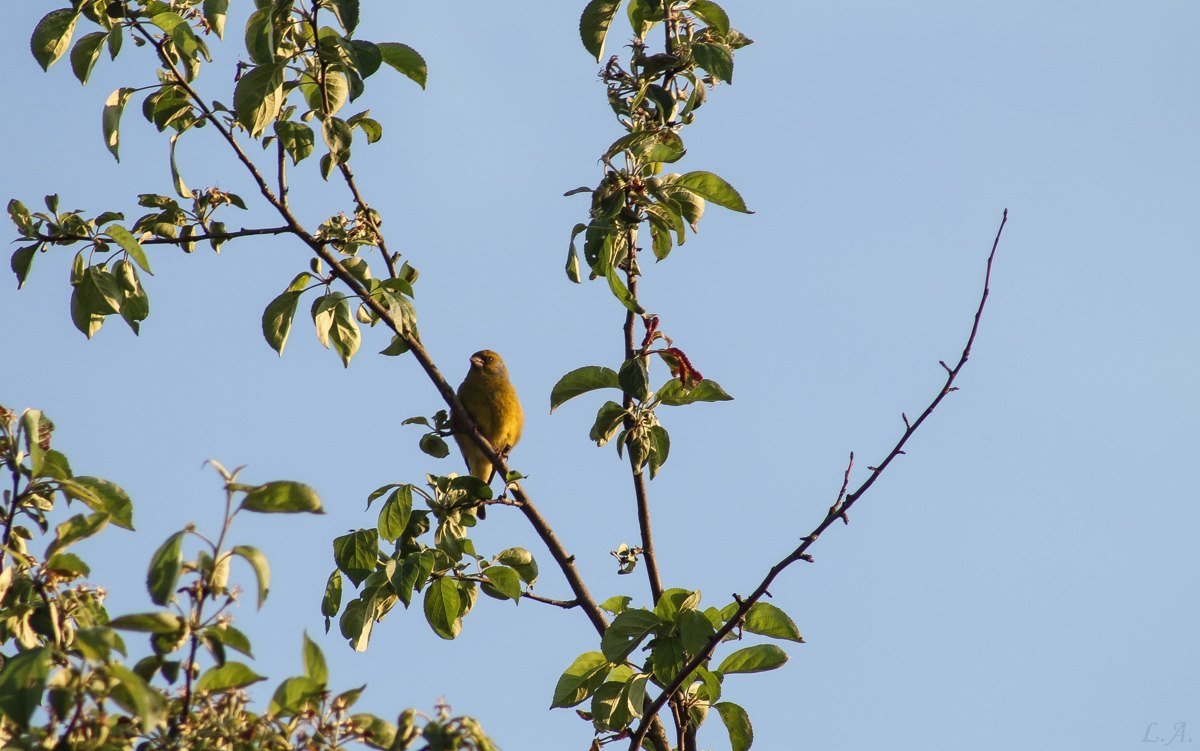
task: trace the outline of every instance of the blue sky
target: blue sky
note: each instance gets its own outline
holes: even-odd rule
[[[697,366],[737,400],[665,411],[673,453],[651,492],[663,578],[718,605],[747,590],[821,518],[837,490],[848,451],[858,454],[858,481],[941,384],[939,360],[957,357],[980,291],[983,263],[1003,207],[1010,210],[985,321],[961,385],[852,516],[814,545],[815,565],[789,569],[771,592],[808,639],[778,672],[728,678],[725,696],[750,710],[758,749],[1015,748],[1133,749],[1182,722],[1200,729],[1195,467],[1197,273],[1199,7],[1191,2],[729,3],[733,23],[757,41],[738,55],[734,86],[721,86],[687,131],[684,169],[711,169],[738,186],[755,216],[709,210],[698,235],[644,277],[642,295]],[[261,545],[273,563],[273,596],[260,614],[243,605],[237,619],[258,646],[260,671],[279,679],[299,670],[300,631],[321,634],[318,606],[335,536],[372,522],[362,503],[375,486],[459,468],[424,456],[401,419],[440,408],[413,361],[373,356],[387,339],[373,330],[348,371],[299,324],[281,360],[261,340],[261,309],[308,262],[301,247],[275,237],[231,244],[219,255],[155,249],[150,318],[137,339],[117,320],[87,343],[67,317],[69,254],[39,257],[26,290],[2,286],[0,316],[7,323],[2,402],[45,409],[76,471],[111,477],[135,498],[136,535],[113,530],[85,550],[117,613],[149,608],[144,591],[110,586],[123,578],[140,584],[149,555],[165,536],[190,521],[212,527],[220,513],[220,484],[203,460],[249,465],[247,480],[296,479],[317,487],[329,511],[325,517],[240,519],[234,540]],[[540,3],[535,9],[483,4],[364,3],[363,37],[413,44],[430,63],[428,91],[381,71],[363,101],[386,128],[380,144],[355,147],[356,172],[390,239],[423,273],[417,290],[423,337],[454,383],[477,348],[502,352],[528,411],[525,438],[512,459],[599,597],[625,593],[645,601],[644,577],[618,577],[607,551],[638,536],[625,465],[587,441],[595,397],[548,414],[548,390],[562,373],[585,363],[619,365],[622,311],[602,284],[571,286],[561,272],[570,226],[584,218],[586,201],[561,192],[597,180],[596,158],[619,133],[576,31],[580,3]],[[353,654],[334,633],[320,640],[342,686],[370,685],[364,704],[382,714],[447,698],[456,710],[476,714],[504,748],[586,748],[587,728],[568,710],[546,711],[557,674],[595,641],[581,613],[484,600],[453,644],[434,637],[418,612],[395,611],[378,627],[366,655]],[[81,90],[64,60],[43,75],[27,52],[28,32],[53,3],[20,3],[2,32],[9,107],[0,134],[9,146],[0,193],[33,202],[56,190],[66,206],[134,211],[136,192],[170,192],[166,145],[130,105],[119,166],[100,141],[100,106],[114,87],[146,81],[132,47]],[[181,165],[187,182],[254,194],[206,130],[180,141]],[[526,544],[544,564],[539,593],[564,596],[566,588],[519,514],[496,512],[477,536],[481,550]],[[304,221],[348,208],[347,193],[306,164],[293,189]],[[200,80],[209,96],[228,99],[229,71],[212,68]],[[255,206],[244,225],[274,223]],[[703,745],[728,747],[714,724]]]

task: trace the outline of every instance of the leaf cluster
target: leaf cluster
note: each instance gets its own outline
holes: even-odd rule
[[[608,599],[600,606],[616,616],[601,640],[600,651],[585,652],[575,659],[558,680],[551,703],[551,707],[575,707],[590,699],[589,708],[578,710],[581,717],[591,721],[599,738],[610,738],[625,733],[641,716],[649,685],[661,689],[679,675],[688,661],[704,651],[718,630],[736,614],[739,603],[701,609],[701,592],[668,588],[653,609],[630,608],[631,598],[623,595]],[[728,675],[771,671],[787,662],[787,654],[775,644],[765,643],[738,648],[726,655],[714,669],[708,658],[685,679],[678,694],[677,709],[686,713],[690,727],[702,726],[711,708],[716,709],[726,727],[734,750],[748,749],[753,736],[747,713],[740,705],[722,699],[724,680]],[[754,603],[738,628],[724,640],[739,640],[745,632],[787,641],[804,642],[795,623],[784,611],[768,603]]]
[[[451,716],[448,706],[439,706],[432,717],[408,709],[394,722],[352,710],[364,687],[338,693],[329,688],[329,670],[319,647],[305,635],[302,647],[303,673],[280,682],[264,712],[253,709],[244,689],[265,679],[244,661],[230,659],[233,653],[253,660],[250,638],[232,624],[229,608],[238,600],[240,589],[231,583],[231,562],[240,558],[253,573],[260,608],[269,594],[270,572],[266,556],[254,546],[224,544],[237,513],[322,513],[320,499],[310,487],[289,480],[247,485],[213,461],[226,484],[225,516],[215,543],[190,525],[168,536],[151,557],[145,582],[147,596],[160,609],[111,617],[104,606],[105,590],[86,581],[92,571],[84,558],[67,549],[112,524],[132,530],[132,502],[120,487],[107,480],[73,474],[66,456],[51,446],[53,423],[38,410],[14,412],[0,406],[0,454],[14,489],[4,493],[0,589],[0,743],[15,750],[49,748],[114,751],[196,748],[229,749],[314,749],[325,751],[363,745],[388,751],[435,750],[491,751],[495,747],[472,718]],[[62,514],[74,501],[86,505],[91,513],[73,515],[50,531],[49,514]],[[145,637],[149,653],[135,661],[127,639]],[[32,550],[48,542],[41,556]]]
[[[478,522],[477,507],[494,499],[490,486],[471,476],[428,476],[425,489],[412,484],[393,483],[378,488],[367,497],[367,508],[382,498],[375,527],[354,531],[333,540],[333,555],[336,567],[328,579],[321,606],[328,627],[340,611],[339,630],[355,650],[366,650],[375,622],[381,621],[397,603],[408,609],[417,593],[421,595],[424,616],[433,632],[443,639],[454,639],[461,631],[464,617],[474,608],[480,592],[495,599],[517,602],[532,589],[540,570],[530,551],[514,546],[493,555],[480,555],[468,533]],[[342,606],[342,594],[346,578],[358,593]],[[414,499],[420,498],[426,508],[414,508]]]

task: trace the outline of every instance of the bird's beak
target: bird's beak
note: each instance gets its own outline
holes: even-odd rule
[[[482,368],[484,364],[483,359],[478,356],[471,356],[470,361],[472,367],[477,368]]]

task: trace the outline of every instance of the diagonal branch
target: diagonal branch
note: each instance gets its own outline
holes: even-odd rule
[[[158,49],[160,58],[176,83],[185,91],[205,117],[221,135],[244,165],[266,199],[287,222],[289,231],[296,235],[319,257],[331,267],[333,273],[409,347],[413,355],[453,413],[464,418],[465,433],[484,451],[502,477],[508,478],[509,470],[505,461],[481,433],[415,333],[410,331],[351,274],[325,244],[302,226],[288,207],[272,190],[265,178],[237,141],[232,132],[203,101],[152,37],[138,24],[138,30]],[[522,512],[534,528],[562,571],[581,607],[598,633],[603,634],[607,626],[607,620],[587,588],[574,564],[574,556],[569,554],[545,519],[519,484],[513,481],[509,487]]]
[[[868,478],[852,492],[846,494],[853,456],[846,470],[838,497],[821,522],[798,546],[772,567],[749,597],[738,598],[739,608],[648,706],[643,720],[631,738],[630,749],[636,751],[645,737],[651,721],[693,672],[707,661],[718,644],[741,623],[750,608],[765,595],[775,578],[787,567],[799,560],[811,562],[813,558],[806,552],[823,532],[839,519],[848,523],[847,512],[871,487],[891,462],[900,455],[909,439],[941,403],[944,398],[955,390],[954,382],[967,362],[978,331],[982,314],[990,292],[990,280],[993,262],[1007,218],[1006,208],[987,261],[982,293],[967,340],[957,364],[952,368],[948,367],[945,383],[918,418],[910,423],[905,419],[906,429],[882,462],[871,469]]]
[[[464,432],[485,454],[502,477],[508,479],[509,469],[505,460],[488,442],[459,400],[455,391],[440,372],[415,332],[410,330],[371,294],[342,264],[323,242],[303,227],[282,198],[276,195],[256,165],[237,141],[232,132],[215,114],[187,82],[156,40],[135,21],[134,26],[156,49],[164,67],[228,144],[258,186],[262,195],[287,223],[291,231],[331,268],[333,274],[339,279],[404,342],[453,414],[458,416]],[[588,590],[574,563],[575,557],[568,553],[552,529],[519,483],[513,482],[507,486],[520,509],[553,557],[575,595],[576,600],[599,635],[603,635],[608,625],[607,619]],[[661,751],[669,751],[661,723],[655,717],[642,730],[642,737],[650,733],[652,742]]]

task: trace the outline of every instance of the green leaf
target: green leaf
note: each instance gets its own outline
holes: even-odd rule
[[[685,609],[680,612],[678,618],[681,644],[688,655],[696,655],[701,652],[715,632],[714,627],[704,614],[694,609]]]
[[[78,15],[74,9],[65,8],[49,12],[38,22],[31,36],[30,47],[34,58],[45,71],[65,53],[70,43]]]
[[[226,16],[229,4],[229,0],[204,0],[203,9],[203,13],[205,20],[218,38],[223,38]]]
[[[538,577],[539,571],[537,563],[532,555],[527,549],[519,547],[511,547],[498,554],[494,559],[499,563],[514,569],[526,584],[533,584]]]
[[[105,229],[105,233],[110,237],[124,250],[135,263],[147,273],[152,274],[148,259],[142,246],[127,229],[118,224],[111,224]]]
[[[333,543],[335,564],[357,587],[375,570],[379,554],[378,543],[378,533],[373,529],[363,529],[335,538]]]
[[[29,236],[33,234],[33,224],[32,217],[27,207],[20,201],[14,198],[9,200],[6,208],[11,220],[16,226],[23,236]]]
[[[71,647],[76,649],[87,658],[99,662],[108,660],[113,650],[125,655],[125,647],[123,639],[112,629],[105,626],[78,629],[75,634],[76,638]]]
[[[102,113],[102,131],[106,146],[115,159],[119,162],[120,121],[128,100],[134,89],[129,87],[121,87],[111,93],[105,102]]]
[[[354,599],[348,603],[339,621],[339,629],[343,636],[348,639],[352,647],[358,652],[363,652],[367,649],[375,621],[373,611],[368,610],[367,604],[361,599]]]
[[[266,680],[264,676],[258,675],[248,666],[243,663],[235,662],[227,662],[222,666],[211,668],[201,675],[195,686],[195,690],[217,693],[239,688],[243,688],[254,683]]]
[[[671,217],[672,227],[677,234],[681,246],[684,241],[684,236],[681,219],[686,221],[693,231],[698,231],[698,223],[704,213],[706,205],[704,198],[685,188],[676,187],[673,183],[662,187],[659,191],[665,199],[663,206],[669,210],[671,214],[679,216],[681,220],[677,220]]]
[[[708,402],[729,401],[734,398],[726,393],[717,382],[708,379],[703,379],[687,391],[678,380],[672,380],[662,386],[657,393],[657,397],[664,406],[679,406],[701,401]]]
[[[110,59],[115,60],[121,49],[123,42],[123,27],[119,26],[115,26],[109,31],[107,40]]]
[[[417,51],[405,44],[393,42],[377,43],[384,62],[402,74],[410,78],[424,89],[426,85],[427,75],[427,67],[424,59]]]
[[[270,587],[270,571],[268,559],[258,548],[244,545],[232,547],[232,553],[241,557],[249,564],[255,573],[257,585],[257,606],[260,610],[268,595]]]
[[[602,653],[593,651],[580,654],[560,677],[554,690],[551,707],[572,707],[582,702],[596,690],[603,681],[611,667]]]
[[[43,414],[41,410],[35,409],[27,409],[22,413],[21,424],[24,445],[30,458],[30,468],[33,476],[38,476],[41,472],[46,450],[43,447],[41,425]]]
[[[265,309],[262,316],[262,329],[264,337],[269,345],[281,356],[288,338],[301,293],[296,291],[286,291],[272,300]]]
[[[328,667],[322,652],[317,644],[304,632],[303,637],[302,659],[306,676],[317,683],[323,685],[328,682]]]
[[[87,516],[80,514],[74,516],[56,526],[56,538],[47,548],[46,555],[50,556],[76,542],[92,536],[104,528],[109,523],[109,515],[102,513],[94,513]]]
[[[244,36],[244,43],[250,60],[257,64],[269,64],[275,62],[277,44],[275,35],[274,16],[273,8],[269,3],[250,14],[247,20]]]
[[[763,672],[777,668],[787,662],[789,656],[777,646],[772,644],[762,644],[739,649],[727,656],[720,664],[716,671],[722,674]]]
[[[660,0],[630,0],[627,6],[627,15],[635,36],[643,40],[646,34],[654,25],[662,20],[663,14]]]
[[[91,569],[82,559],[71,553],[58,553],[49,557],[44,564],[45,569],[56,572],[60,575],[76,576],[85,577],[90,575]]]
[[[427,620],[435,634],[444,639],[452,640],[461,632],[462,599],[455,581],[447,577],[441,577],[431,583],[424,596],[424,612]]]
[[[177,52],[184,58],[185,64],[191,63],[189,71],[184,73],[189,79],[195,76],[196,64],[201,56],[208,62],[212,60],[205,42],[197,36],[190,25],[180,17],[180,23],[164,24],[163,28],[168,31]],[[178,16],[173,13],[165,13],[154,16],[152,20],[158,23],[160,18],[167,16]]]
[[[347,34],[352,34],[359,23],[359,0],[331,0],[331,6],[340,23]]]
[[[579,29],[582,43],[585,48],[598,63],[602,58],[605,39],[612,21],[620,5],[620,0],[591,0],[587,5],[581,15]]]
[[[568,256],[565,266],[566,274],[569,280],[577,284],[582,283],[581,268],[578,254],[573,242],[569,246]]]
[[[315,136],[313,130],[307,125],[303,123],[284,120],[274,122],[274,131],[286,152],[291,158],[294,165],[311,155],[315,146]]]
[[[436,458],[445,458],[449,453],[449,448],[445,441],[440,437],[433,433],[429,433],[422,436],[419,441],[419,448],[425,453]]]
[[[52,663],[52,651],[48,646],[19,653],[6,659],[0,671],[0,712],[22,728],[28,727],[33,713],[41,704],[46,682]]]
[[[71,323],[89,339],[97,333],[104,324],[104,317],[99,313],[92,312],[83,302],[83,296],[79,294],[79,288],[71,289]]]
[[[747,712],[740,706],[731,702],[719,702],[712,706],[717,709],[726,728],[731,742],[732,751],[747,751],[751,747],[753,740],[753,730]]]
[[[320,499],[315,490],[308,486],[294,481],[273,481],[249,489],[239,508],[260,513],[309,513],[324,514]]]
[[[732,84],[733,69],[734,65],[732,49],[728,46],[720,43],[697,43],[692,45],[692,53],[697,65],[707,71],[716,79]]]
[[[401,485],[389,494],[380,511],[377,526],[380,537],[389,542],[393,542],[401,536],[405,530],[411,517],[413,498],[411,485]]]
[[[795,622],[781,609],[769,603],[759,601],[751,606],[746,615],[743,626],[746,631],[757,634],[802,643],[804,641]]]
[[[699,593],[682,588],[669,588],[663,592],[655,606],[655,613],[665,621],[675,621],[681,609],[694,608],[699,601]]]
[[[627,151],[648,161],[672,163],[683,157],[686,152],[681,138],[669,129],[634,132],[620,138],[612,144],[606,152],[604,157],[609,158],[623,151]]]
[[[186,199],[192,199],[194,195],[182,178],[176,159],[176,148],[178,140],[182,134],[182,131],[174,134],[170,137],[169,144],[169,160],[172,176],[173,188],[180,197]]]
[[[434,564],[432,551],[425,551],[428,555],[415,553],[404,557],[393,569],[389,577],[389,583],[393,591],[399,598],[406,608],[410,605],[412,593],[424,586],[432,569]]]
[[[393,335],[390,343],[385,349],[380,351],[380,354],[387,356],[399,356],[408,352],[410,348],[405,340],[398,335]]]
[[[483,574],[488,580],[487,584],[482,585],[483,591],[487,594],[505,599],[518,601],[521,595],[520,577],[514,569],[499,565],[493,565],[484,570]]]
[[[605,445],[619,429],[627,412],[619,403],[608,401],[602,405],[598,411],[596,419],[589,433],[590,439],[596,442],[599,447]]]
[[[754,213],[748,210],[740,194],[727,182],[722,178],[710,172],[704,171],[694,171],[683,174],[673,182],[673,186],[682,187],[701,197],[726,208],[743,213]]]
[[[679,637],[659,637],[652,642],[651,661],[651,666],[656,679],[661,683],[667,683],[674,679],[682,670],[685,664],[685,655]]]
[[[373,119],[364,117],[356,120],[352,117],[348,122],[353,126],[362,130],[367,139],[367,144],[372,144],[378,142],[382,137],[383,130],[381,123]]]
[[[605,269],[605,275],[612,293],[624,307],[636,314],[643,314],[645,311],[633,296],[623,280],[619,278],[616,266],[610,265]]]
[[[348,101],[351,93],[350,84],[345,75],[339,72],[327,69],[319,84],[318,79],[311,75],[306,75],[300,79],[300,89],[311,109],[323,118],[337,113]]]
[[[100,478],[85,476],[77,476],[67,483],[63,483],[63,488],[69,497],[80,500],[97,512],[107,514],[111,522],[125,529],[133,530],[132,517],[132,503],[125,491],[110,481]]]
[[[329,576],[322,599],[321,610],[323,616],[330,618],[337,614],[341,607],[342,591],[342,576],[340,570],[335,569]]]
[[[730,29],[730,21],[725,11],[716,3],[709,0],[692,0],[689,10],[708,25],[716,30],[723,36],[728,34]]]
[[[670,447],[669,433],[660,425],[655,425],[650,428],[649,434],[651,445],[651,451],[649,459],[649,466],[651,479],[656,477],[661,467],[668,458]]]
[[[636,356],[625,361],[618,372],[618,380],[624,392],[638,400],[645,400],[649,392],[649,379],[647,361],[645,357]]]
[[[624,683],[608,719],[610,726],[614,729],[622,729],[626,727],[635,719],[642,716],[642,710],[646,697],[646,686],[649,678],[649,674],[637,674]]]
[[[335,163],[343,163],[349,160],[353,134],[351,127],[341,118],[328,116],[324,120],[322,130],[323,138]]]
[[[234,93],[234,103],[237,119],[249,132],[253,138],[261,134],[267,125],[276,119],[284,102],[283,81],[284,64],[279,63],[261,65],[252,69],[237,82]]]
[[[570,399],[593,390],[604,388],[621,388],[617,373],[608,368],[600,366],[585,366],[571,371],[560,378],[552,389],[551,396],[551,412]]]
[[[314,298],[311,308],[311,313],[314,323],[315,332],[320,343],[327,348],[329,347],[329,333],[333,325],[334,311],[338,303],[342,298],[341,293],[331,293]]]
[[[10,261],[10,266],[17,278],[18,282],[18,289],[21,289],[27,278],[33,261],[39,247],[39,245],[35,244],[14,251]]]
[[[611,718],[618,703],[624,685],[621,681],[609,680],[601,684],[594,692],[590,706],[590,715],[596,730],[616,730]]]
[[[81,84],[86,84],[92,70],[108,37],[108,32],[93,32],[79,38],[71,52],[70,59],[73,72]]]
[[[132,703],[132,714],[137,718],[143,733],[148,735],[161,721],[166,708],[162,695],[135,672],[118,663],[111,663],[106,667],[112,676],[117,679]]]
[[[600,608],[609,612],[614,615],[618,615],[625,611],[632,600],[632,597],[622,595],[610,597],[598,605]]]
[[[601,639],[601,648],[604,656],[610,663],[620,663],[662,622],[654,612],[643,609],[629,609],[618,614]]]
[[[121,616],[112,620],[108,624],[111,628],[130,631],[160,634],[174,634],[182,632],[185,626],[184,620],[175,613],[167,611],[161,611],[150,613],[140,613]]]
[[[140,332],[140,322],[149,317],[149,302],[145,290],[139,286],[136,290],[126,292],[123,298],[120,311],[122,319],[128,324],[136,335]]]
[[[42,463],[42,471],[34,476],[60,480],[72,479],[73,475],[67,457],[57,450],[51,449],[46,451]]]
[[[102,315],[106,315],[119,312],[123,295],[115,278],[110,272],[98,266],[93,266],[86,269],[82,280],[75,290],[78,294],[80,303],[90,312]]]
[[[152,556],[147,577],[147,589],[153,602],[157,605],[164,606],[173,600],[182,565],[182,544],[184,532],[180,531],[170,535]]]
[[[253,657],[250,641],[243,632],[232,626],[226,625],[209,627],[205,633],[225,645],[249,657]]]
[[[343,362],[344,367],[348,367],[350,361],[359,348],[361,341],[361,332],[355,320],[348,300],[342,297],[337,303],[333,310],[333,315],[329,335],[330,344]]]
[[[296,715],[310,708],[315,709],[320,707],[320,695],[324,689],[324,684],[309,677],[292,677],[283,681],[277,688],[273,695],[268,707],[268,712],[279,716],[288,717]]]

